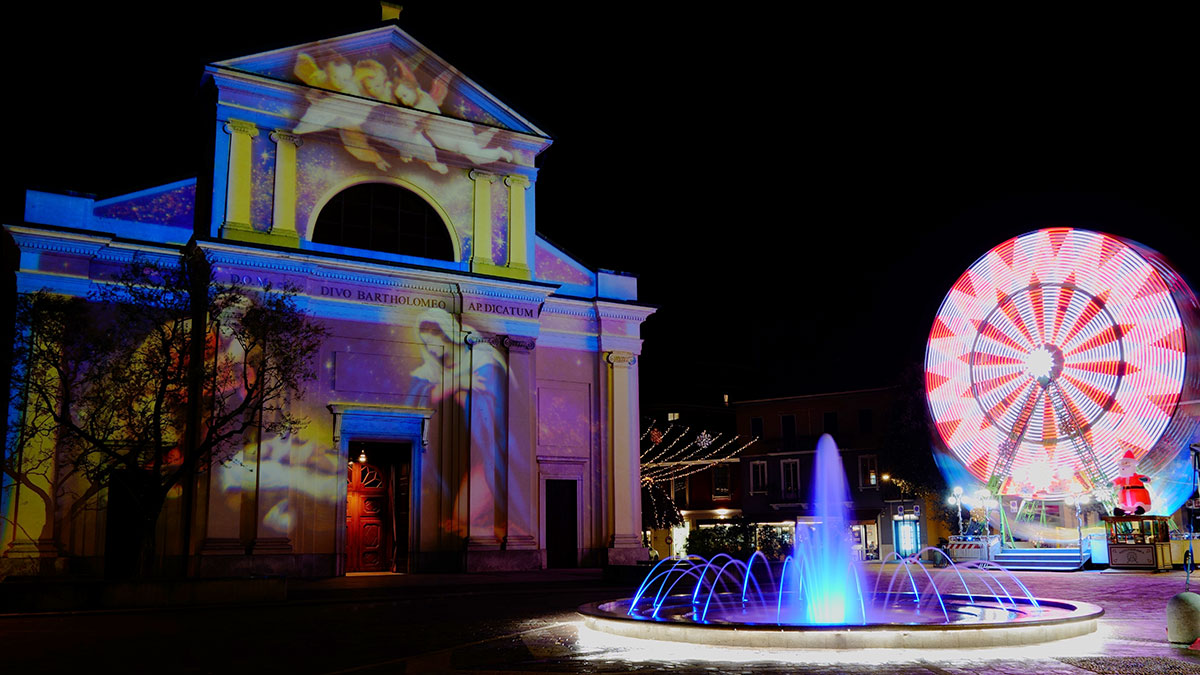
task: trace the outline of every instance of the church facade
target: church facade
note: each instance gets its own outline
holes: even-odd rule
[[[191,245],[207,254],[218,280],[250,287],[295,285],[302,308],[329,329],[307,394],[290,404],[308,423],[298,435],[247,439],[231,461],[215,465],[197,478],[195,504],[168,503],[159,526],[161,555],[187,557],[195,574],[209,576],[271,573],[317,577],[363,571],[453,571],[630,563],[646,556],[640,537],[638,360],[641,324],[654,310],[637,303],[636,278],[587,268],[536,233],[536,158],[551,142],[545,134],[394,25],[213,64],[206,70],[217,99],[211,174],[107,200],[29,191],[24,223],[5,226],[20,252],[16,291],[86,296],[112,267],[140,255],[169,260]],[[52,568],[101,570],[120,524],[110,520],[103,490],[89,492],[45,474],[35,490],[7,478],[0,493],[0,560],[11,574]]]

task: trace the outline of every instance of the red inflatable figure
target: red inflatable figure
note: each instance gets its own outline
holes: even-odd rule
[[[1151,477],[1136,472],[1137,460],[1130,449],[1125,454],[1118,463],[1120,476],[1112,481],[1118,488],[1119,492],[1117,502],[1117,506],[1113,508],[1114,515],[1120,516],[1130,512],[1139,515],[1146,513],[1151,508],[1151,497],[1143,481],[1149,481]]]

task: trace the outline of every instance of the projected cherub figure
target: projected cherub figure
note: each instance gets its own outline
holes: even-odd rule
[[[308,95],[309,105],[293,133],[304,134],[336,127],[347,152],[358,160],[372,164],[380,171],[387,172],[392,166],[370,142],[374,139],[392,148],[402,162],[421,161],[438,173],[447,174],[449,167],[438,160],[438,150],[460,154],[476,164],[487,164],[499,161],[513,161],[512,152],[500,147],[488,147],[498,130],[490,127],[473,129],[473,135],[437,131],[425,116],[416,118],[387,105],[349,107],[334,97],[311,91]],[[391,71],[379,61],[372,59],[360,60],[353,64],[339,55],[327,58],[322,66],[308,53],[299,53],[293,72],[299,80],[311,86],[369,99],[385,104],[395,104],[430,115],[438,115],[449,92],[454,73],[447,69],[433,79],[428,90],[422,87],[414,70],[402,60],[393,57],[394,66]]]

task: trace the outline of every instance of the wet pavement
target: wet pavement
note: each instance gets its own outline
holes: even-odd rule
[[[629,596],[633,588],[604,581],[597,569],[477,575],[393,575],[290,582],[288,603],[226,607],[0,617],[0,662],[5,672],[69,672],[88,667],[129,672],[237,673],[269,670],[290,673],[549,673],[572,672],[787,673],[1020,674],[1050,675],[1200,673],[1200,653],[1173,647],[1166,642],[1165,608],[1169,598],[1185,589],[1185,573],[1117,573],[1111,572],[1019,573],[1019,577],[1036,596],[1087,601],[1105,608],[1097,634],[1039,646],[965,650],[876,650],[787,652],[668,644],[606,636],[585,628],[574,608],[584,603]]]

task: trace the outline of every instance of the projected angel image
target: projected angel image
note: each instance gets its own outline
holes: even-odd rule
[[[498,131],[492,127],[476,126],[470,135],[439,130],[428,123],[428,115],[441,115],[455,74],[445,69],[422,87],[416,68],[392,55],[390,68],[379,60],[368,58],[351,63],[339,54],[330,54],[320,62],[309,53],[300,52],[292,72],[300,81],[313,87],[358,97],[371,101],[368,105],[349,105],[340,97],[314,92],[308,94],[309,106],[292,132],[306,134],[329,129],[337,129],[345,150],[356,159],[373,165],[384,173],[393,166],[373,143],[380,143],[389,147],[401,162],[421,161],[437,173],[446,174],[450,168],[438,158],[438,151],[459,154],[476,164],[513,161],[512,152],[500,147],[488,147]]]

